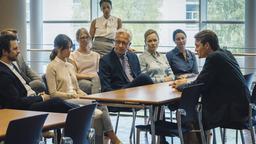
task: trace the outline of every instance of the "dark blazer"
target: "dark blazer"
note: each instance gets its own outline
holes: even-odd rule
[[[101,83],[101,90],[102,92],[109,91],[122,88],[129,83],[128,79],[124,71],[120,62],[119,58],[113,49],[112,51],[101,58],[99,64],[99,75]],[[127,52],[128,61],[131,68],[132,74],[132,75],[135,79],[141,72],[139,61],[137,55],[133,53],[129,52]]]
[[[1,107],[6,108],[25,109],[29,109],[29,108],[33,103],[42,101],[42,98],[39,96],[32,96],[28,97],[27,94],[27,92],[24,86],[16,76],[6,65],[1,62],[0,63],[0,103]]]
[[[230,126],[240,127],[242,123],[246,122],[248,119],[249,99],[250,95],[249,91],[246,85],[245,80],[240,70],[240,68],[237,62],[233,56],[229,51],[219,49],[207,56],[205,63],[202,70],[197,78],[193,83],[204,83],[205,85],[202,91],[203,117],[203,122],[206,129],[217,127],[232,127]]]
[[[24,80],[28,83],[29,83],[34,80],[38,80],[42,81],[41,80],[40,76],[33,71],[26,63],[23,58],[21,54],[20,53],[17,57],[17,60],[16,61],[18,65],[18,67],[20,71],[20,73]]]

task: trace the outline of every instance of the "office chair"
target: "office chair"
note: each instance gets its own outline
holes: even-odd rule
[[[43,82],[45,85],[46,90],[45,93],[48,94],[49,94],[48,85],[47,84],[46,75],[44,74],[40,77],[42,77]]]
[[[67,117],[65,126],[64,131],[64,137],[68,137],[72,138],[74,144],[89,144],[91,143],[89,139],[89,132],[91,128],[92,122],[92,118],[94,111],[96,107],[96,104],[91,104],[89,105],[88,105],[73,109],[69,111]]]
[[[246,84],[249,90],[251,90],[252,86],[252,82],[254,74],[255,73],[251,73],[243,75],[245,79]]]
[[[8,144],[38,144],[40,140],[42,132],[43,125],[48,115],[49,114],[44,114],[42,115],[38,115],[20,119],[14,120],[9,123],[7,130],[6,136],[4,140],[5,142],[3,143]]]
[[[181,96],[180,103],[180,104],[177,111],[177,123],[169,122],[161,120],[156,121],[155,124],[155,133],[156,135],[165,136],[175,137],[176,136],[180,138],[180,144],[184,144],[183,134],[185,133],[192,132],[200,132],[201,138],[203,144],[206,144],[206,139],[203,128],[202,123],[202,119],[201,104],[197,103],[200,97],[200,91],[203,85],[204,84],[197,84],[195,85],[194,85],[184,89]],[[139,139],[140,131],[143,130],[150,131],[152,126],[148,125],[138,125],[136,126],[137,130],[137,138],[136,143],[139,144]],[[199,130],[193,130],[189,124],[191,124],[192,123],[198,124],[199,128]]]
[[[246,85],[249,90],[251,90],[252,81],[253,79],[254,73],[251,73],[247,74],[243,75],[243,76],[245,80]],[[223,144],[226,142],[226,128],[220,128],[221,138]],[[238,129],[237,131],[236,129],[236,144],[238,144],[238,131],[238,130],[241,131],[240,132],[241,140],[243,144],[245,143],[244,140],[243,134],[242,130],[240,130]],[[240,128],[243,129],[251,129],[248,127],[242,127],[244,128]],[[216,141],[216,138],[214,133],[214,141]],[[250,110],[252,110],[252,107],[250,107]],[[250,98],[253,98],[253,94],[252,97]],[[250,118],[252,115],[251,113]],[[214,132],[215,134],[215,131]]]

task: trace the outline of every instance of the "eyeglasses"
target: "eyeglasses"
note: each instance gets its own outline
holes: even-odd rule
[[[91,38],[92,37],[87,36],[83,36],[78,39],[83,40],[87,40]]]
[[[126,46],[130,44],[130,42],[121,41],[117,40],[115,40],[115,45],[120,45],[121,44]]]

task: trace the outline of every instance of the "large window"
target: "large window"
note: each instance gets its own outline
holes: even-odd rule
[[[204,0],[206,1],[198,0],[112,0],[113,7],[112,10],[112,15],[116,16],[122,19],[123,23],[123,26],[131,30],[133,35],[132,47],[139,51],[144,51],[144,32],[150,28],[155,29],[159,33],[160,41],[159,51],[166,52],[173,48],[175,45],[172,39],[172,33],[176,28],[183,29],[187,34],[187,47],[194,51],[194,34],[203,29],[210,29],[214,31],[218,34],[220,40],[220,44],[222,47],[226,47],[232,51],[242,51],[244,46],[244,18],[245,0]],[[102,15],[99,5],[99,0],[43,0],[43,48],[48,49],[52,48],[54,37],[58,34],[63,33],[69,35],[75,42],[75,33],[77,29],[81,27],[90,28],[90,23],[93,19]],[[29,15],[29,9],[26,13]],[[29,22],[29,16],[27,18]],[[29,30],[29,24],[28,26],[28,32]]]

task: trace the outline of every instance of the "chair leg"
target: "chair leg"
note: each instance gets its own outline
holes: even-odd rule
[[[148,109],[144,108],[144,124],[147,124],[148,120],[147,119],[147,110]]]
[[[217,143],[216,139],[216,135],[215,128],[213,130],[213,144],[216,144]]]
[[[140,144],[140,129],[138,128],[136,128],[136,144]]]
[[[117,130],[119,122],[120,111],[119,113],[118,111],[117,116],[115,128],[115,134],[117,134]]]
[[[240,133],[242,144],[246,144],[245,143],[243,132],[244,131],[240,130],[239,129]],[[238,131],[237,129],[236,131]]]
[[[238,144],[238,130],[236,130],[236,144]]]
[[[220,128],[220,132],[222,144],[225,144],[225,138],[226,140],[225,135],[225,130],[226,132],[225,128]]]
[[[54,140],[54,144],[60,144],[61,136],[61,129],[58,129],[54,130],[55,137]]]
[[[135,142],[135,125],[136,115],[137,113],[135,109],[133,107],[132,111],[133,109],[133,118],[131,128],[130,135],[129,139],[130,137],[130,141],[132,144],[132,139],[134,144]]]
[[[254,134],[255,130],[254,132],[254,127],[251,127],[250,131],[251,135],[252,141],[253,144],[256,144],[255,139],[255,134],[254,136],[255,132]]]
[[[170,109],[170,122],[174,121],[173,120],[172,117],[173,119],[172,115],[172,111]],[[173,137],[171,137],[171,144],[173,144]]]

